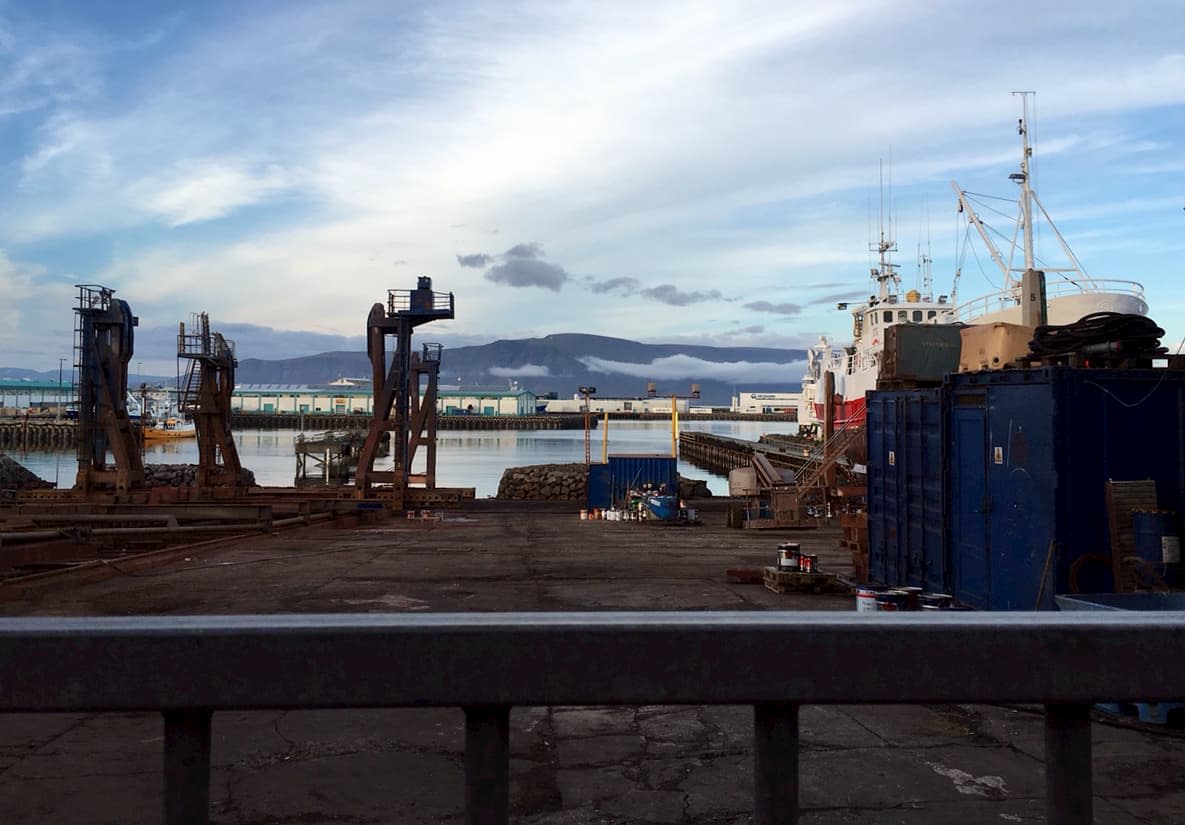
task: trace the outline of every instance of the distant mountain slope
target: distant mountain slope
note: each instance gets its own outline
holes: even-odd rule
[[[648,382],[656,382],[658,395],[688,395],[692,383],[700,385],[703,403],[727,404],[734,391],[790,391],[798,388],[805,357],[804,350],[748,347],[716,347],[676,344],[648,344],[597,335],[561,334],[532,339],[502,340],[479,346],[466,346],[443,350],[441,373],[441,385],[509,387],[511,382],[537,393],[554,392],[561,397],[571,397],[581,386],[596,385],[598,396],[645,396]],[[342,377],[369,377],[372,368],[364,352],[328,352],[317,355],[281,360],[242,359],[236,376],[239,383],[321,384]],[[417,345],[431,338],[416,338]]]

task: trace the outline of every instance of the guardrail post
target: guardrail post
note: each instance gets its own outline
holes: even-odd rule
[[[763,703],[754,706],[754,744],[755,752],[754,775],[754,825],[796,825],[798,818],[799,767],[798,750],[798,706],[786,703]]]
[[[1046,822],[1050,825],[1093,825],[1092,748],[1090,713],[1090,705],[1065,705],[1053,704],[1045,706]]]
[[[210,751],[212,711],[206,710],[182,711],[167,709],[164,713],[164,825],[207,825],[209,814]]]
[[[509,818],[509,706],[472,706],[464,708],[466,725],[465,776],[466,825],[507,825]]]

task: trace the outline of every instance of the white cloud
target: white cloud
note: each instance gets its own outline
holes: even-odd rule
[[[163,177],[151,177],[135,181],[128,187],[128,201],[139,205],[143,211],[162,218],[172,227],[221,217],[239,208],[259,201],[290,186],[291,180],[279,166],[270,165],[258,170],[245,169],[236,163],[215,160],[199,163]]]
[[[4,357],[4,365],[34,369],[44,369],[57,364],[56,358],[66,356],[72,363],[73,308],[77,291],[69,284],[45,281],[45,273],[40,266],[14,262],[0,249],[0,294],[5,298],[0,304],[0,350]]]
[[[519,367],[494,367],[489,370],[491,375],[499,377],[513,377],[517,378],[530,377],[549,377],[551,374],[550,369],[545,365],[525,364]]]
[[[611,374],[622,374],[657,380],[668,379],[711,379],[736,382],[782,382],[799,380],[805,370],[806,361],[795,361],[787,363],[757,362],[714,362],[683,355],[657,358],[647,364],[616,361],[589,356],[578,358],[590,371]]]

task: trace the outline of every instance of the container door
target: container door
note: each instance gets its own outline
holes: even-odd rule
[[[1003,384],[992,387],[989,420],[991,454],[988,485],[992,501],[989,532],[990,563],[989,608],[995,610],[1035,610],[1038,606],[1038,596],[1045,608],[1052,609],[1055,584],[1052,574],[1054,555],[1056,466],[1053,453],[1054,409],[1050,384],[1045,382]],[[1084,449],[1097,449],[1097,443],[1083,442]],[[1086,514],[1070,514],[1069,518],[1088,518]],[[1096,486],[1104,487],[1101,478]]]
[[[903,407],[903,424],[905,456],[901,481],[905,508],[901,522],[903,567],[902,583],[911,586],[923,586],[926,507],[925,502],[925,450],[927,446],[923,425],[923,414],[925,399],[918,393],[905,397]]]
[[[610,468],[608,464],[590,464],[588,468],[588,478],[587,482],[588,504],[588,509],[610,509],[614,503],[612,499]]]
[[[951,400],[953,405],[950,480],[951,556],[954,597],[969,605],[985,609],[990,606],[989,577],[989,540],[988,525],[990,497],[987,487],[988,445],[986,419],[986,392],[955,395]]]
[[[867,481],[868,491],[869,575],[873,582],[888,583],[886,559],[888,550],[885,481],[887,470],[887,453],[889,440],[886,434],[886,410],[892,405],[883,392],[872,392],[867,395],[867,412],[866,417],[868,445]]]
[[[895,393],[885,398],[882,411],[885,443],[883,456],[884,534],[884,583],[892,585],[904,585],[903,547],[905,539],[903,514],[906,508],[901,482],[906,455],[904,449],[905,442],[901,412],[903,403],[899,394]]]
[[[951,587],[947,573],[945,536],[946,520],[943,487],[945,467],[941,390],[922,391],[918,390],[907,395],[904,409],[907,458],[904,467],[903,483],[907,507],[902,522],[905,572],[904,583],[936,592],[946,592]]]
[[[947,471],[944,402],[944,393],[940,390],[925,399],[920,410],[922,446],[922,485],[923,565],[921,586],[932,592],[950,592],[951,576],[949,567],[948,522],[945,487],[945,475]]]

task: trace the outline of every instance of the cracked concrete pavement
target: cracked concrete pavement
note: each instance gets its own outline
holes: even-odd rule
[[[707,507],[702,528],[658,528],[625,523],[579,522],[569,507],[477,502],[441,521],[394,520],[345,528],[331,525],[270,536],[193,555],[157,568],[83,585],[11,594],[0,603],[4,615],[122,615],[145,614],[632,609],[853,609],[850,595],[775,595],[762,587],[727,583],[727,567],[770,565],[781,534],[726,529],[722,509]],[[987,706],[810,706],[801,710],[801,821],[806,824],[1043,823],[1043,719],[1038,708]],[[228,825],[276,823],[449,823],[463,820],[463,717],[459,709],[219,712],[213,722],[212,822]],[[513,821],[536,824],[750,823],[752,798],[752,708],[646,706],[617,708],[516,708],[511,715],[511,804]],[[118,823],[159,820],[161,804],[162,725],[156,714],[0,714],[0,810],[7,822]],[[1100,719],[1094,725],[1096,822],[1117,825],[1185,823],[1185,736],[1177,731]],[[838,549],[836,530],[824,529],[794,535],[829,570],[848,570],[847,551]]]

